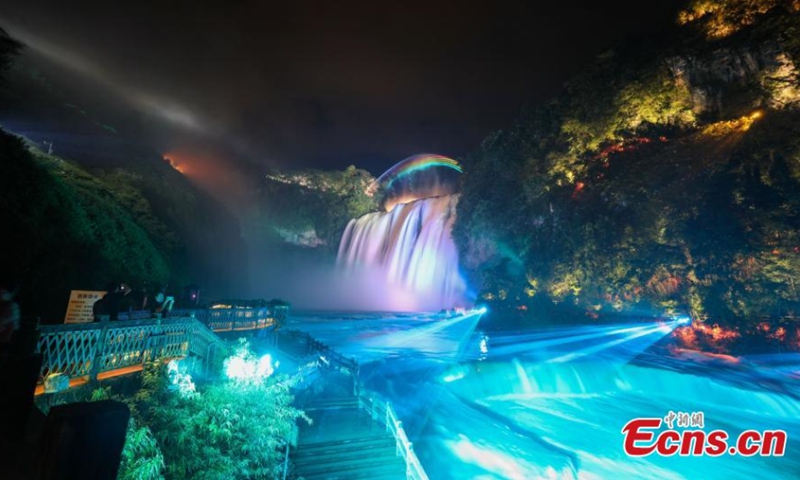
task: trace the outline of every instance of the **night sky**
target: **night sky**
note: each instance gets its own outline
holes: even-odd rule
[[[214,162],[245,161],[257,166],[342,168],[352,163],[378,174],[395,162],[417,152],[434,152],[455,157],[465,156],[491,131],[510,126],[523,105],[539,103],[558,94],[563,83],[596,55],[630,36],[658,31],[672,25],[679,3],[674,0],[517,2],[342,2],[338,1],[232,2],[164,1],[108,2],[82,6],[79,2],[24,0],[0,6],[0,25],[29,45],[23,61],[36,66],[75,103],[101,117],[100,122],[111,124],[123,135],[132,136],[163,153],[205,152]]]

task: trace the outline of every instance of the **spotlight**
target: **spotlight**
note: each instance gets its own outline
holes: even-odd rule
[[[672,318],[675,322],[681,325],[687,325],[691,323],[691,317],[687,315],[673,315]]]
[[[488,310],[487,307],[483,306],[476,309],[477,313],[482,315],[483,314],[487,313]]]

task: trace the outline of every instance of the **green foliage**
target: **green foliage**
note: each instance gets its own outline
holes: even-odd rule
[[[3,172],[0,178],[0,222],[5,226],[0,254],[3,281],[19,282],[23,314],[30,317],[40,316],[45,322],[62,318],[70,289],[103,289],[110,281],[124,281],[137,288],[144,280],[151,285],[170,283],[178,286],[191,282],[200,284],[208,291],[231,291],[246,281],[244,247],[238,220],[216,201],[200,191],[159,157],[145,156],[122,167],[85,169],[71,162],[28,147],[16,137],[0,131],[0,156]]]
[[[737,32],[744,27],[751,25],[761,16],[779,7],[789,11],[797,11],[800,4],[797,0],[692,0],[684,11],[680,12],[678,20],[681,25],[691,24],[696,25],[710,38],[722,38]]]
[[[274,174],[268,175],[261,193],[260,206],[256,221],[264,228],[280,233],[284,241],[312,246],[317,238],[331,249],[337,248],[339,238],[349,220],[378,209],[377,199],[366,194],[367,189],[374,179],[368,172],[351,166],[344,170],[336,171],[304,170],[285,174]]]
[[[0,260],[5,278],[21,283],[21,302],[25,315],[59,318],[63,313],[70,289],[103,288],[108,281],[124,279],[129,282],[140,280],[164,281],[168,275],[168,265],[146,233],[119,203],[111,189],[99,180],[73,164],[35,150],[31,151],[16,137],[0,132],[0,155],[3,171],[0,177],[0,224],[4,225]]]
[[[132,419],[126,433],[126,443],[123,449],[121,463],[118,475],[118,480],[152,480],[163,479],[165,467],[164,457],[149,427],[138,427]]]
[[[201,284],[206,291],[228,292],[237,290],[246,283],[245,248],[238,219],[231,214],[225,207],[198,188],[163,159],[149,155],[127,158],[123,167],[93,167],[90,172],[103,181],[113,192],[118,201],[147,233],[169,264],[171,276],[170,284],[179,285],[191,282]]]
[[[666,64],[639,58],[642,53],[635,51],[621,53],[609,52],[583,74],[569,82],[558,112],[560,128],[552,143],[557,147],[548,152],[549,166],[547,173],[558,182],[572,184],[585,173],[585,156],[599,152],[602,147],[618,143],[637,135],[657,135],[666,130],[685,129],[693,126],[696,120],[692,108],[691,93],[686,85],[676,81]],[[605,87],[598,90],[598,84]]]
[[[123,448],[121,461],[118,473],[118,480],[156,480],[164,478],[164,458],[159,446],[150,429],[145,426],[138,426],[136,420],[133,416],[129,422],[126,432],[125,444]],[[112,398],[111,387],[94,389],[91,393],[89,401],[100,401]],[[129,399],[119,398],[119,400],[125,401],[131,407],[135,407],[135,403]],[[148,374],[153,376],[153,369],[151,365]]]
[[[143,193],[143,188],[144,179],[142,175],[127,169],[118,168],[108,172],[103,172],[99,175],[103,182],[113,190],[116,199],[131,214],[154,241],[163,251],[174,252],[181,248],[182,244],[180,236],[165,224],[164,220],[155,213],[152,204]],[[175,201],[176,205],[183,203],[186,199],[182,198]]]
[[[159,478],[178,479],[190,478],[207,479],[232,479],[277,478],[282,471],[285,441],[292,434],[297,418],[307,418],[303,413],[291,406],[293,399],[290,389],[296,380],[277,373],[263,382],[246,383],[223,380],[201,386],[195,395],[183,395],[171,385],[165,365],[148,364],[143,372],[141,388],[131,397],[121,398],[131,408],[133,419],[128,429],[119,478]],[[99,400],[109,397],[109,391],[97,390],[92,398]],[[244,354],[252,357],[252,351]]]
[[[690,37],[686,44],[607,54],[569,84],[563,96],[551,104],[525,112],[511,130],[494,133],[464,163],[463,187],[453,234],[468,274],[493,311],[547,313],[557,318],[584,312],[592,318],[604,314],[685,311],[697,318],[738,325],[753,323],[762,315],[800,314],[800,294],[795,281],[800,272],[800,112],[790,107],[775,105],[756,114],[713,123],[694,116],[690,89],[683,78],[673,78],[668,63],[680,46],[694,53],[704,48],[706,40]],[[770,42],[783,34],[757,24],[760,42]],[[752,101],[751,91],[722,93]],[[783,78],[797,88],[797,78],[787,75]],[[780,20],[764,16],[767,26]]]
[[[35,159],[72,190],[88,221],[83,227],[87,229],[87,236],[92,239],[100,257],[105,265],[106,274],[115,279],[126,279],[130,282],[138,282],[144,280],[163,282],[168,278],[168,268],[164,259],[147,234],[120,203],[112,189],[95,177],[75,165],[55,157],[33,150]]]

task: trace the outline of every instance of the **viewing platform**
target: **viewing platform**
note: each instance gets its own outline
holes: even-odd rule
[[[172,317],[164,319],[155,319],[95,322],[87,324],[40,325],[37,350],[42,356],[42,364],[35,394],[50,393],[85,384],[94,379],[101,380],[132,373],[142,370],[144,364],[149,361],[179,358],[191,358],[206,368],[214,362],[218,355],[223,355],[225,350],[224,342],[200,321],[192,317]]]
[[[427,476],[400,421],[389,403],[363,387],[359,379],[359,366],[356,361],[343,355],[304,332],[275,329],[273,348],[295,361],[299,372],[311,379],[296,392],[296,405],[314,421],[311,425],[301,423],[294,448],[286,447],[285,475],[310,479],[388,479],[427,480]],[[103,380],[141,371],[147,362],[158,360],[185,359],[193,371],[207,371],[227,354],[226,342],[218,335],[228,332],[256,331],[280,325],[288,312],[288,306],[277,308],[258,305],[242,308],[229,304],[219,304],[216,308],[174,311],[166,318],[106,320],[92,323],[40,326],[37,346],[42,362],[35,394],[54,393],[97,380]]]
[[[150,311],[120,313],[119,320],[77,324],[47,325],[40,326],[36,351],[42,355],[42,364],[35,394],[48,393],[82,385],[92,380],[102,380],[141,371],[147,361],[188,358],[192,361],[194,371],[205,370],[226,352],[225,342],[216,334],[227,332],[260,330],[275,327],[288,316],[290,304],[278,301],[227,301],[214,304],[209,308],[172,310],[165,318],[149,318]]]

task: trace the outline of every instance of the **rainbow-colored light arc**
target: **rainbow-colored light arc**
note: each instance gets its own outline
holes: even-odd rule
[[[445,167],[453,169],[461,173],[463,172],[462,168],[458,162],[448,157],[432,154],[419,154],[407,158],[397,163],[378,178],[375,182],[375,187],[381,185],[385,188],[391,187],[394,182],[415,172],[435,167]]]

